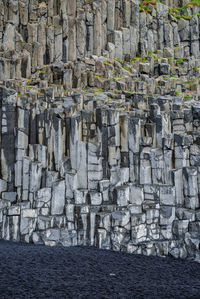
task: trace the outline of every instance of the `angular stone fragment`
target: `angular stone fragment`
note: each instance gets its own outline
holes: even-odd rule
[[[173,231],[174,235],[178,238],[183,238],[187,231],[188,231],[188,227],[189,221],[187,220],[175,220],[173,223]]]
[[[63,214],[64,207],[65,203],[65,181],[63,180],[56,182],[53,185],[51,205],[51,214],[54,215],[59,215]]]
[[[46,232],[44,237],[45,241],[58,241],[60,237],[60,230],[58,229],[48,229]]]
[[[37,216],[37,210],[35,209],[23,209],[22,212],[22,217],[25,218],[36,218]]]
[[[36,206],[37,207],[39,208],[44,206],[44,204],[50,202],[51,198],[51,188],[43,188],[37,191],[35,196]]]
[[[77,146],[77,188],[81,189],[86,189],[87,187],[87,153],[86,144],[82,142],[79,142]]]
[[[164,205],[173,206],[175,205],[175,188],[170,186],[164,186],[160,187],[160,204]]]
[[[74,191],[75,191],[77,187],[76,186],[76,178],[77,178],[76,174],[72,173],[66,173],[65,176],[66,192],[66,198],[73,198]]]
[[[129,197],[130,203],[137,205],[141,205],[143,203],[144,199],[144,192],[142,187],[133,185],[134,186],[130,186],[130,194],[129,192],[130,199]]]
[[[162,205],[160,212],[160,225],[168,225],[172,224],[172,223],[175,219],[175,207],[163,206]]]
[[[107,28],[109,31],[113,31],[115,27],[114,28],[115,24],[115,1],[113,0],[108,0],[108,6],[107,4],[108,9],[107,20]]]
[[[121,59],[123,58],[122,42],[122,32],[120,31],[115,30],[114,33],[114,38],[115,50],[115,54],[116,58]]]
[[[123,187],[119,187],[115,189],[115,193],[117,204],[120,206],[127,206],[127,205],[129,202],[129,187],[127,186],[121,186]]]
[[[101,193],[91,192],[90,195],[91,204],[94,205],[100,205],[102,202],[102,194]]]
[[[39,188],[40,190],[41,182],[42,171],[42,167],[41,163],[33,162],[32,162],[30,166],[30,175],[29,188],[30,192],[34,192],[38,190]]]
[[[128,211],[124,211],[122,212],[114,212],[112,213],[112,217],[113,225],[118,226],[125,226],[129,223],[130,219],[130,216]]]
[[[70,230],[62,229],[60,233],[60,243],[64,246],[76,246],[77,244],[77,234],[76,230],[68,231]]]
[[[21,212],[20,207],[21,206],[12,206],[8,208],[8,215],[11,216],[20,215],[20,210]]]
[[[7,182],[1,179],[0,180],[0,193],[1,193],[7,190]]]
[[[14,51],[15,49],[15,28],[13,24],[11,23],[7,23],[5,30],[3,42],[4,51]]]
[[[145,224],[141,224],[137,226],[136,225],[133,229],[132,227],[132,240],[136,241],[138,243],[142,242],[146,240],[147,233],[147,229]]]
[[[16,201],[17,195],[17,193],[15,192],[2,192],[2,199],[4,200],[8,200],[6,201],[12,202]]]

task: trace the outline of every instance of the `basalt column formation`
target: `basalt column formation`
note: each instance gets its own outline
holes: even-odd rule
[[[200,261],[200,51],[200,1],[188,1],[86,0],[0,0],[0,239],[28,242],[38,244],[71,246],[78,245],[88,245],[140,254],[164,256],[171,255],[177,258],[190,258]]]

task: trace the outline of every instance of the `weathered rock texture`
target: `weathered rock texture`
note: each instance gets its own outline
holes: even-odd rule
[[[97,1],[57,0],[42,1],[34,0],[8,1],[2,0],[0,4],[0,76],[0,81],[8,78],[13,79],[28,78],[40,68],[47,64],[61,61],[65,62],[70,61],[76,61],[91,55],[104,55],[111,58],[115,57],[121,59],[127,56],[145,55],[146,52],[161,49],[167,47],[172,49],[169,55],[174,55],[173,48],[180,47],[179,50],[174,52],[180,58],[192,56],[198,57],[199,53],[199,14],[200,8],[196,6],[186,9],[186,15],[193,15],[190,20],[182,18],[178,19],[169,14],[169,8],[161,3],[154,5],[149,5],[150,14],[139,10],[138,0],[101,0]]]
[[[95,245],[101,248],[119,250],[150,255],[170,255],[183,258],[190,257],[200,260],[200,123],[199,80],[200,76],[199,41],[199,18],[196,14],[189,20],[175,18],[169,14],[168,7],[160,3],[152,7],[151,13],[140,12],[137,1],[69,1],[1,1],[0,38],[1,54],[0,69],[0,113],[1,117],[0,128],[1,169],[0,190],[0,235],[2,239],[57,245]]]

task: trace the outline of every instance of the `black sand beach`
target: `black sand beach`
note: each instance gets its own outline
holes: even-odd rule
[[[200,298],[200,264],[186,260],[177,260],[170,258],[149,257],[110,251],[102,250],[92,247],[50,247],[39,245],[38,246],[2,241],[0,241],[0,298],[86,298]]]

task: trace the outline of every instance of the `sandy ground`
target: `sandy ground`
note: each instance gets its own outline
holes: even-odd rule
[[[176,260],[172,258],[149,257],[97,249],[93,247],[50,247],[39,245],[38,246],[2,241],[0,241],[0,298],[62,298],[160,298],[200,298],[200,264],[194,262],[183,260]]]

